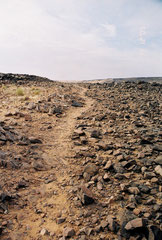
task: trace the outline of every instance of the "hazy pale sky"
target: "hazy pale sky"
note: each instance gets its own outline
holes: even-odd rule
[[[48,77],[55,80],[75,80],[114,77],[162,76],[162,0],[0,0],[0,72],[27,73]]]

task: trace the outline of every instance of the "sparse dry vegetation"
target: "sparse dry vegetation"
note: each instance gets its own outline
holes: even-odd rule
[[[39,95],[41,92],[41,90],[39,89],[33,89],[33,94],[35,95]]]
[[[16,94],[18,96],[24,96],[24,91],[20,86],[18,89],[17,87]]]

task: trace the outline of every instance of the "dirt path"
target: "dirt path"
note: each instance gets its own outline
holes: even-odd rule
[[[93,100],[85,96],[86,89],[81,88],[80,93],[80,97],[82,97],[85,101],[85,106],[81,108],[77,108],[75,107],[70,110],[67,115],[66,118],[59,120],[57,125],[54,129],[53,135],[51,139],[51,143],[53,141],[52,138],[53,138],[55,143],[54,144],[55,149],[51,149],[51,153],[58,161],[59,163],[60,161],[65,165],[69,165],[68,158],[70,158],[72,154],[72,144],[70,136],[71,136],[76,125],[76,121],[77,117],[81,116],[81,114],[87,111],[91,107]]]
[[[61,225],[57,223],[57,219],[61,217],[62,218],[68,219],[69,214],[74,214],[71,208],[71,203],[69,198],[68,200],[68,193],[70,189],[70,183],[73,172],[76,167],[73,163],[72,157],[74,153],[71,137],[76,125],[77,117],[81,116],[84,112],[88,111],[93,103],[93,100],[89,98],[85,95],[86,89],[78,87],[78,91],[80,96],[85,100],[85,105],[82,107],[74,107],[69,110],[66,116],[57,120],[57,122],[51,119],[45,119],[51,122],[52,128],[48,135],[44,135],[44,141],[43,156],[45,160],[46,158],[47,165],[51,165],[53,168],[47,171],[35,174],[35,178],[40,179],[40,185],[36,188],[31,190],[29,194],[28,199],[31,204],[24,209],[19,211],[19,216],[16,222],[16,231],[18,231],[17,235],[14,235],[15,239],[19,238],[23,239],[21,234],[25,235],[24,239],[39,239],[41,229],[45,229],[48,230],[54,239],[58,239],[58,234],[60,234],[65,226],[69,226],[69,224],[61,224]],[[40,239],[49,239],[46,235]]]

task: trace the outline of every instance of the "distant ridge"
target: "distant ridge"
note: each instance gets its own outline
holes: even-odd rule
[[[48,78],[34,75],[26,74],[8,73],[0,73],[0,82],[20,83],[25,81],[42,82],[59,82],[61,81],[53,80],[52,80]],[[133,77],[129,78],[111,78],[99,79],[85,80],[79,81],[78,79],[78,82],[87,83],[98,83],[102,84],[103,83],[122,82],[137,82],[141,81],[148,82],[154,82],[162,84],[162,77]],[[67,81],[62,81],[65,82]],[[73,82],[72,80],[71,82]]]
[[[82,82],[87,83],[102,83],[117,82],[137,82],[141,81],[150,82],[154,82],[162,84],[162,77],[133,77],[129,78],[110,78],[102,79],[86,80]]]

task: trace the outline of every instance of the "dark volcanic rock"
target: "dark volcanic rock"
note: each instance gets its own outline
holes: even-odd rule
[[[84,169],[84,173],[85,172],[87,173],[90,174],[90,176],[94,176],[98,171],[98,167],[94,164],[92,163],[90,163],[86,165]]]
[[[92,192],[91,193],[91,189],[90,191],[87,187],[84,186],[81,186],[79,190],[79,196],[78,194],[80,201],[81,199],[81,203],[84,205],[88,205],[93,203],[95,199],[94,200],[94,196]]]
[[[35,144],[42,144],[42,141],[40,139],[32,137],[29,138],[30,143]]]
[[[71,228],[67,228],[69,227],[65,228],[63,232],[63,236],[66,238],[70,238],[74,236],[75,234],[75,230]]]
[[[71,105],[74,107],[83,107],[83,103],[75,101],[76,100],[73,100]]]
[[[125,225],[125,229],[128,231],[130,231],[138,228],[142,228],[146,226],[146,224],[142,218],[138,218],[134,219],[130,221]]]
[[[91,137],[94,138],[101,138],[101,132],[98,130],[93,130],[91,134]]]
[[[156,164],[162,165],[162,155],[159,156],[154,160]]]

